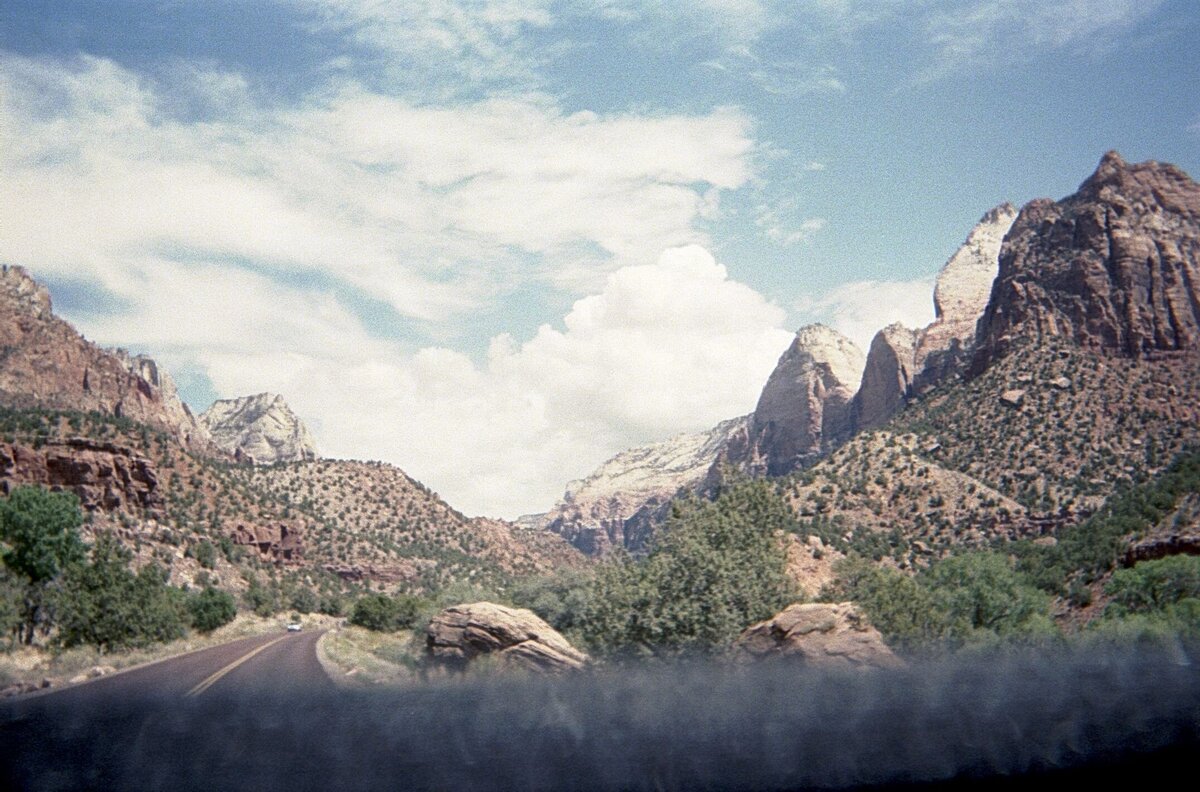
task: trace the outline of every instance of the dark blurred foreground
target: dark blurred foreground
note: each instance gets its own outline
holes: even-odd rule
[[[964,658],[898,671],[850,675],[806,672],[781,664],[731,670],[704,666],[674,666],[586,675],[552,681],[526,678],[440,684],[398,692],[301,695],[282,685],[229,697],[207,693],[196,698],[83,695],[84,689],[0,703],[0,786],[11,789],[264,790],[341,789],[470,790],[759,790],[877,786],[1033,788],[1096,782],[1145,785],[1192,768],[1200,736],[1200,653],[1180,648],[1173,652]]]

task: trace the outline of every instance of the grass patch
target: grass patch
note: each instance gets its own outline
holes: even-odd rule
[[[355,626],[348,626],[328,632],[319,643],[318,653],[327,671],[338,685],[353,687],[401,686],[420,681],[420,660],[422,648],[414,632],[410,630],[391,632],[378,632]]]

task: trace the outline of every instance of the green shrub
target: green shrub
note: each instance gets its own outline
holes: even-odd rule
[[[419,600],[406,596],[393,597],[383,594],[370,594],[361,597],[355,602],[350,618],[351,624],[377,631],[388,632],[411,627],[416,620],[420,607]]]
[[[205,587],[202,591],[195,595],[189,600],[188,605],[192,627],[201,632],[210,632],[232,621],[236,617],[237,611],[236,602],[230,593],[211,587]]]
[[[309,614],[317,611],[319,607],[319,601],[316,593],[306,586],[300,586],[293,591],[290,601],[291,608],[301,614]]]
[[[857,603],[872,625],[878,629],[887,643],[894,648],[906,651],[914,651],[927,647],[944,637],[949,629],[948,615],[935,601],[933,593],[912,576],[895,569],[882,568],[861,557],[849,557],[838,562],[835,568],[836,584],[823,594],[823,598],[841,600],[848,599]]]
[[[1200,599],[1200,557],[1180,555],[1138,563],[1132,568],[1115,571],[1105,590],[1114,600],[1109,607],[1118,612],[1149,612],[1164,611],[1170,606],[1188,599]]]
[[[32,643],[35,630],[39,625],[48,628],[44,602],[49,584],[65,569],[86,559],[86,548],[78,533],[83,520],[77,497],[73,493],[51,492],[38,487],[19,487],[0,503],[0,561],[20,579],[24,580],[26,590],[21,607],[23,636],[26,643]]]
[[[580,630],[588,645],[597,652],[612,654],[677,654],[683,652],[712,652],[728,645],[745,626],[769,617],[798,598],[795,588],[786,571],[786,555],[781,537],[796,528],[794,514],[768,481],[744,481],[731,484],[712,502],[680,501],[645,559],[617,558],[600,566],[582,608]]]
[[[74,564],[66,569],[51,599],[59,628],[57,642],[65,647],[88,643],[102,651],[130,647],[137,647],[182,637],[188,621],[186,599],[182,591],[166,584],[164,571],[150,564],[135,573],[129,567],[133,554],[110,535],[102,535],[92,549],[91,560],[88,564]]]
[[[929,589],[938,608],[946,615],[947,635],[958,640],[970,642],[987,638],[989,633],[1002,638],[1026,637],[1031,638],[1052,633],[1055,629],[1049,619],[1049,597],[1031,585],[1014,568],[1006,557],[994,553],[976,552],[946,558],[931,566],[922,577],[922,581]]]

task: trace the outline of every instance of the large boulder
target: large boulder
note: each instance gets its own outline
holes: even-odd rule
[[[807,665],[834,668],[889,668],[902,666],[903,662],[885,644],[880,633],[868,623],[852,602],[836,603],[793,604],[771,618],[747,628],[735,641],[735,648],[744,658],[786,658],[801,661]]]
[[[579,669],[588,663],[588,656],[573,647],[564,637],[530,610],[506,607],[488,601],[449,607],[438,613],[426,628],[426,645],[428,657],[438,664],[462,671],[475,658],[486,655],[496,657],[518,668],[535,672],[552,673]]]

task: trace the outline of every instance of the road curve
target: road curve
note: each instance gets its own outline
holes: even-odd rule
[[[215,694],[235,693],[239,690],[288,689],[304,692],[319,691],[332,687],[332,682],[317,659],[316,644],[324,631],[311,631],[250,637],[195,651],[73,686],[49,690],[5,702],[3,712],[7,715],[19,717],[23,714],[50,705],[87,706],[100,700],[118,696],[167,698],[174,696],[196,697],[211,692]]]

